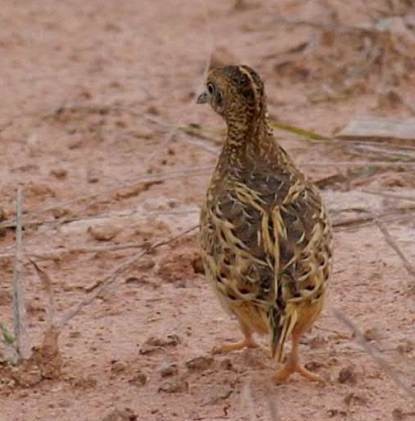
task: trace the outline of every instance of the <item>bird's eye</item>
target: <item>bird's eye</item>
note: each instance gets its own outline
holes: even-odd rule
[[[215,87],[212,83],[208,83],[207,85],[207,89],[210,95],[213,95],[215,91]]]

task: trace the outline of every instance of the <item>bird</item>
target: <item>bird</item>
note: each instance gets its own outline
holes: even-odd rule
[[[269,355],[280,364],[273,377],[278,384],[284,382],[295,372],[310,380],[325,382],[323,378],[301,364],[299,351],[300,339],[311,327],[323,309],[332,263],[332,230],[327,211],[319,191],[296,166],[284,148],[276,141],[269,121],[264,84],[257,72],[247,65],[227,65],[209,70],[203,91],[197,98],[197,104],[207,104],[224,119],[227,127],[226,137],[208,186],[205,201],[201,207],[199,239],[204,272],[224,309],[238,320],[243,339],[234,343],[226,343],[213,347],[213,353],[222,353],[260,346],[253,337],[257,334],[269,337]],[[289,337],[292,342],[290,353],[284,358],[284,345]]]

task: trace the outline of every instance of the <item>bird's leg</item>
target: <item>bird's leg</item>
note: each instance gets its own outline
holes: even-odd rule
[[[279,370],[277,372],[274,377],[277,383],[281,383],[287,380],[289,376],[295,372],[297,372],[308,379],[314,381],[318,381],[324,383],[323,378],[316,374],[308,370],[300,364],[299,359],[299,342],[301,333],[293,333],[292,338],[292,347],[291,352],[285,365]]]
[[[225,353],[246,348],[257,348],[259,345],[255,341],[252,336],[252,332],[244,323],[240,321],[241,330],[244,335],[244,339],[240,341],[231,343],[227,343],[220,345],[216,346],[212,349],[212,353],[215,354],[221,353]]]

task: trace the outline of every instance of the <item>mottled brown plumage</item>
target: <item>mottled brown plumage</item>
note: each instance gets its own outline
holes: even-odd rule
[[[224,308],[237,317],[245,337],[243,341],[214,348],[218,352],[257,346],[252,337],[252,333],[269,334],[272,354],[281,362],[285,340],[291,335],[293,340],[292,351],[284,367],[276,373],[276,380],[283,381],[295,370],[312,379],[319,378],[298,364],[298,346],[300,335],[310,327],[321,311],[330,270],[331,250],[331,232],[325,209],[318,191],[295,166],[285,151],[275,140],[267,120],[266,103],[263,83],[257,74],[247,66],[227,66],[209,71],[206,90],[198,99],[199,104],[209,102],[213,109],[223,117],[227,125],[227,136],[208,189],[206,202],[201,211],[201,239],[202,257],[207,277],[213,285]]]

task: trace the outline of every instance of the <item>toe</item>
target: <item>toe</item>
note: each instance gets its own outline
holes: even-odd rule
[[[287,381],[287,380],[294,371],[292,368],[284,367],[283,368],[277,371],[273,378],[274,380],[277,384],[281,384]]]
[[[327,382],[319,375],[310,371],[304,367],[303,366],[299,366],[296,371],[304,377],[312,381],[318,382],[324,384]]]

